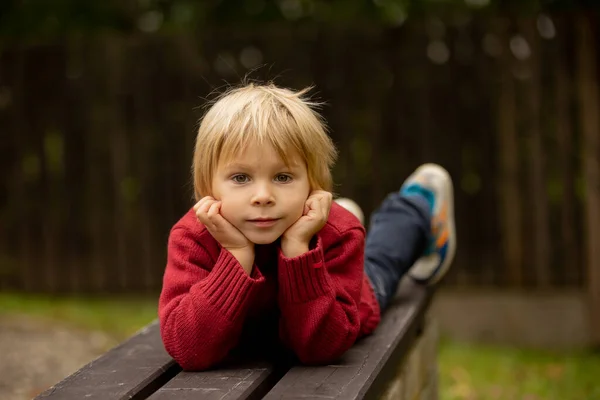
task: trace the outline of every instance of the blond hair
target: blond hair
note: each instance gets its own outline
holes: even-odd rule
[[[250,143],[267,144],[272,145],[284,162],[289,165],[291,156],[296,153],[306,165],[310,185],[312,190],[318,189],[332,191],[332,183],[331,168],[335,161],[337,154],[334,144],[326,132],[326,128],[322,118],[316,110],[319,104],[311,101],[305,96],[311,88],[307,88],[297,92],[270,84],[260,84],[250,83],[224,92],[206,113],[201,121],[196,139],[192,170],[196,200],[211,194],[212,179],[219,162],[233,158]]]

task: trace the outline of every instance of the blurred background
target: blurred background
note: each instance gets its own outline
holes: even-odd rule
[[[443,164],[454,178],[459,245],[456,259],[433,307],[445,339],[440,351],[441,399],[599,399],[600,356],[593,351],[600,343],[600,100],[598,96],[599,7],[597,0],[207,0],[0,0],[0,336],[6,356],[0,363],[0,397],[20,399],[37,393],[155,318],[169,229],[193,203],[190,167],[196,128],[208,99],[246,77],[298,89],[314,84],[314,97],[327,103],[322,110],[341,155],[334,172],[337,194],[355,199],[369,215],[388,192],[394,190],[423,161]]]

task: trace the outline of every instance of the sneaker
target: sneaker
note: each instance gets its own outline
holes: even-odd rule
[[[447,272],[454,258],[457,243],[455,230],[453,200],[453,187],[451,178],[448,172],[440,166],[435,164],[424,164],[417,169],[404,183],[400,191],[403,196],[419,195],[424,196],[431,205],[431,238],[424,253],[409,270],[408,275],[414,280],[423,284],[432,285],[438,282]]]
[[[354,201],[348,198],[339,198],[334,200],[338,204],[344,208],[357,217],[361,224],[364,225],[364,214],[362,210],[358,204]]]

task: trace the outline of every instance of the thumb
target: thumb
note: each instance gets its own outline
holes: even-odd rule
[[[304,205],[303,214],[301,215],[307,215],[309,213],[310,209],[310,208],[306,202]]]

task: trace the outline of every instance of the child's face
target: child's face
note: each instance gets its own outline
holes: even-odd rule
[[[269,244],[278,239],[284,231],[301,217],[310,191],[307,169],[299,156],[291,158],[291,168],[288,168],[272,146],[266,144],[261,146],[254,144],[249,146],[237,156],[225,162],[220,162],[213,177],[212,186],[213,197],[222,202],[221,211],[222,216],[238,229],[254,244]]]

